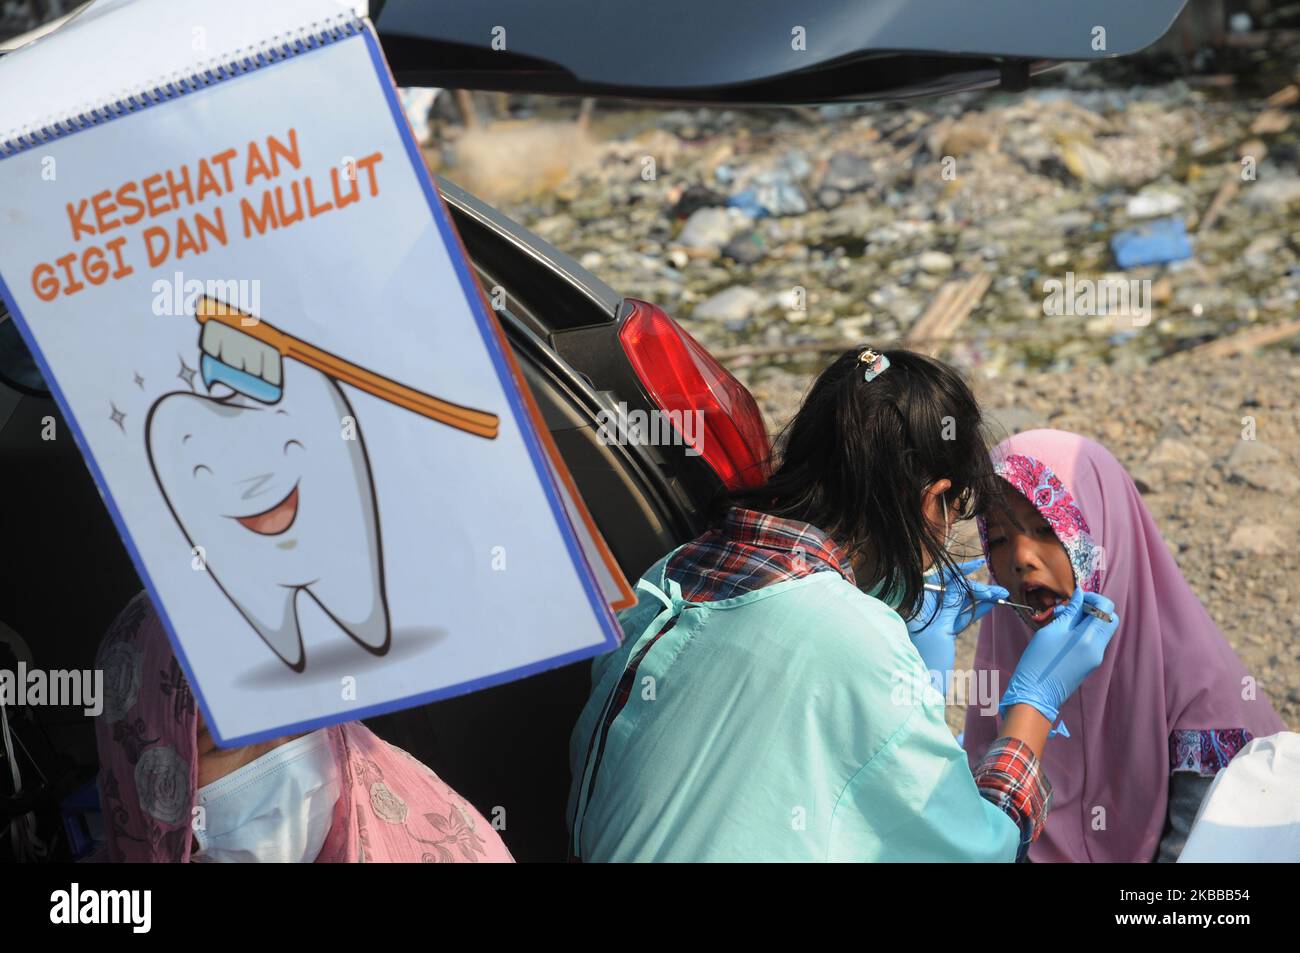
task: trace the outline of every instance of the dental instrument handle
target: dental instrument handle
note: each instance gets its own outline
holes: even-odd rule
[[[1092,605],[1084,604],[1083,611],[1093,616],[1103,622],[1108,623],[1112,621],[1112,616]]]
[[[996,604],[1014,608],[1021,608],[1033,611],[1031,606],[1023,604],[1015,603],[1005,599],[997,599]],[[937,592],[945,592],[944,588],[936,584],[927,583],[923,585],[924,589]],[[1102,621],[1109,621],[1107,618]]]

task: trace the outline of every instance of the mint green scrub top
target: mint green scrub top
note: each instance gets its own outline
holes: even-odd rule
[[[593,663],[593,690],[571,737],[570,847],[582,861],[1015,861],[1020,835],[1016,822],[979,794],[967,761],[944,719],[944,699],[932,686],[900,616],[883,602],[865,594],[834,571],[821,571],[718,602],[688,603],[664,572],[669,553],[638,582],[639,602],[621,614],[624,646]],[[650,648],[639,667],[628,701],[610,726],[593,791],[587,797],[594,757],[587,757],[593,735],[629,659],[675,618],[675,625]]]

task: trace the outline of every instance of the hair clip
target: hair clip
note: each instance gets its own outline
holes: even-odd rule
[[[871,348],[866,348],[859,356],[859,363],[866,365],[864,373],[864,380],[869,383],[890,367],[889,358],[884,354]]]

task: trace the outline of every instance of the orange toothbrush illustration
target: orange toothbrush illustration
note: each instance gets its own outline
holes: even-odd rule
[[[392,380],[286,333],[258,317],[204,295],[197,301],[196,318],[200,325],[201,373],[207,387],[218,381],[257,401],[273,405],[283,397],[283,359],[290,358],[381,399],[448,426],[485,439],[496,439],[500,420],[495,414],[446,401]]]

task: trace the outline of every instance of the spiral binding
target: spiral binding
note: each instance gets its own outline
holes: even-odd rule
[[[160,80],[122,90],[111,96],[101,98],[77,112],[68,112],[11,130],[0,137],[0,159],[41,146],[68,135],[185,95],[235,77],[359,34],[364,28],[363,22],[353,11],[343,11],[337,15],[267,39],[222,56],[198,63],[188,72],[178,71],[164,81]]]

